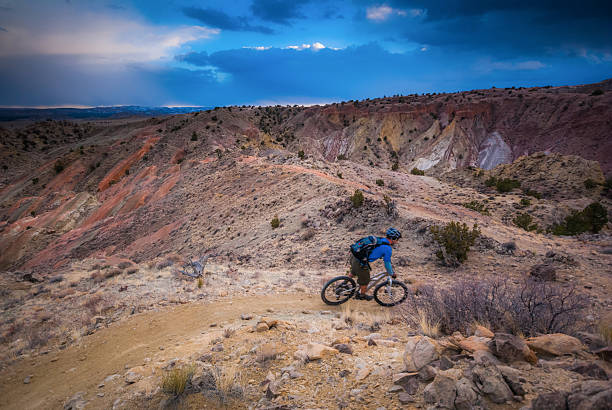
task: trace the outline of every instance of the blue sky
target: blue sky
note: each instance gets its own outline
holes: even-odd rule
[[[235,0],[229,2],[182,0],[0,0],[0,106],[189,105],[215,106],[235,104],[309,104],[401,94],[454,91],[495,87],[576,84],[595,82],[612,77],[612,3],[608,1],[522,0],[508,1],[462,0],[317,1]]]

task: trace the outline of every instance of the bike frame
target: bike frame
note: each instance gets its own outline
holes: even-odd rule
[[[367,286],[367,290],[368,290],[374,287],[386,276],[388,277],[388,285],[392,285],[393,281],[392,277],[385,271],[379,272],[381,273],[376,274],[372,277],[371,277],[370,281]]]

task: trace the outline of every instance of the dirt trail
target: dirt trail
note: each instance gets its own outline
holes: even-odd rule
[[[136,315],[83,338],[80,344],[61,351],[23,360],[0,373],[0,409],[61,408],[66,400],[79,391],[94,392],[98,384],[111,374],[124,374],[126,365],[130,367],[141,365],[146,358],[160,352],[160,346],[171,347],[178,342],[211,330],[210,325],[214,323],[239,320],[242,313],[275,315],[286,312],[298,312],[305,309],[326,310],[339,309],[324,304],[317,295],[302,293],[231,298],[212,303],[192,303]],[[31,382],[25,385],[23,381],[28,375],[32,375]],[[272,309],[274,313],[267,313],[267,309]]]

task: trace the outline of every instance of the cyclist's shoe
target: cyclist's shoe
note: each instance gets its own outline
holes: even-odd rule
[[[365,294],[357,293],[354,299],[363,300],[369,301],[373,299],[373,297],[374,296]]]

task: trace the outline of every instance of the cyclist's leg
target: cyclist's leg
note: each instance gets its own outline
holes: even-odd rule
[[[358,277],[357,283],[358,283],[360,287],[360,294],[365,295],[367,290],[367,286],[370,281],[370,270],[369,266],[363,267],[357,258],[351,255],[351,274]]]

